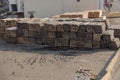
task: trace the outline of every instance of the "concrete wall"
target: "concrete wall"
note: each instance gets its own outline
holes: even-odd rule
[[[74,12],[87,10],[94,9],[98,9],[99,7],[99,0],[80,0],[80,2],[77,2],[77,0],[24,0],[24,9],[25,17],[29,17],[29,13],[27,12],[32,11],[36,12],[34,14],[35,17],[41,17],[41,18],[45,17],[49,17],[59,14],[66,12]]]

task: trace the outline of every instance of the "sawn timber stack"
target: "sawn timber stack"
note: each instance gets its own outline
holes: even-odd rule
[[[107,21],[99,18],[100,19],[94,18],[96,19],[77,19],[73,18],[67,19],[69,18],[60,19],[62,18],[57,19],[53,18],[49,19],[41,19],[37,18],[39,19],[26,19],[17,21],[16,28],[16,35],[17,43],[23,44],[38,45],[47,45],[51,47],[58,47],[63,48],[61,47],[74,48],[104,48],[115,49],[119,48],[119,39],[114,36],[114,31],[110,31],[108,30],[108,26]],[[11,41],[9,40],[10,34],[9,36],[7,40]],[[10,31],[12,29],[9,29],[9,33]],[[113,33],[113,34],[109,34],[109,33]],[[113,46],[115,47],[111,47],[111,45]]]

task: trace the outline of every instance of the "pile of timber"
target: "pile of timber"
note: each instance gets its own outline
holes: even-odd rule
[[[17,22],[23,20],[27,18],[21,19],[23,18],[8,18],[6,19],[1,19],[0,22],[0,38],[2,39],[6,39],[8,34],[6,30],[7,30],[7,28],[16,27],[17,27]],[[11,30],[12,29],[10,29],[10,30]],[[9,29],[8,29],[8,30],[9,30]]]
[[[37,44],[41,45],[42,44],[42,40],[41,36],[43,36],[44,38],[45,33],[46,32],[44,32],[42,26],[43,28],[43,22],[47,21],[49,19],[45,18],[47,19],[32,18],[34,19],[27,19],[20,21],[17,22],[17,31],[18,43],[22,44],[26,44],[33,45]],[[43,31],[44,33],[42,33]]]
[[[53,18],[101,18],[102,16],[102,10],[88,10],[90,11],[77,12],[72,12],[66,13],[59,15],[53,16]]]
[[[39,32],[41,27],[39,26],[41,25],[40,22],[36,23],[30,21],[26,22],[25,21],[21,21],[17,23],[17,33],[18,39],[18,43],[25,44],[35,44],[36,42],[35,37],[37,33],[38,32]],[[44,35],[45,34],[41,35],[44,36]]]
[[[60,15],[52,16],[55,18],[88,18],[88,13],[86,12],[71,12],[73,13],[69,12],[71,13],[65,13]]]
[[[119,39],[118,41],[115,37],[114,39],[114,34],[111,35],[110,33],[114,33],[114,31],[111,31],[107,30],[107,28],[106,23],[101,20],[102,21],[96,21],[92,20],[84,22],[85,21],[64,21],[54,20],[53,18],[53,20],[42,22],[41,21],[36,23],[37,22],[31,22],[33,23],[28,22],[24,23],[24,22],[22,23],[18,22],[18,41],[20,43],[27,44],[31,43],[30,44],[49,45],[51,47],[60,47],[77,48],[108,48],[112,49],[111,46],[112,45],[116,46],[112,48],[118,48],[119,46]]]
[[[5,40],[8,42],[13,43],[17,43],[17,39],[18,39],[17,34],[16,30],[17,32],[17,27],[9,27],[11,28],[6,28],[5,31]]]
[[[50,18],[42,19],[38,19],[40,18],[34,19],[35,18],[31,19],[25,19],[17,20],[16,27],[13,26],[13,27],[6,28],[6,26],[4,26],[5,28],[5,33],[4,31],[6,38],[7,42],[18,43],[22,44],[39,45],[47,45],[51,47],[58,47],[63,48],[61,47],[74,48],[101,48],[118,49],[120,44],[120,43],[119,39],[114,36],[115,32],[114,30],[108,30],[108,26],[106,22],[106,20],[100,19],[94,18],[96,19],[76,19],[68,18],[60,19],[62,18],[56,19],[53,18],[49,19]]]
[[[120,12],[111,12],[107,14],[106,17],[109,18],[120,18]]]
[[[88,13],[88,18],[101,18],[102,16],[102,10],[91,10],[87,11]]]
[[[5,31],[4,22],[3,20],[0,20],[0,38],[3,39],[5,37],[3,36]]]
[[[101,40],[101,48],[105,48],[114,49],[118,49],[120,45],[120,43],[119,38],[115,38],[114,34],[114,30],[109,30],[105,31],[102,35]]]
[[[109,30],[114,30],[114,35],[115,37],[120,39],[120,25],[111,25],[109,28]]]
[[[12,42],[12,43],[16,42],[16,39],[12,36],[15,36],[16,32],[15,33],[15,28],[14,27],[18,26],[17,25],[17,19],[15,18],[12,19],[10,18],[6,19],[3,19],[4,27],[4,35],[3,35],[5,40],[7,40],[7,42]],[[12,28],[12,27],[13,27],[14,28]],[[10,36],[11,36],[11,37],[10,38]]]

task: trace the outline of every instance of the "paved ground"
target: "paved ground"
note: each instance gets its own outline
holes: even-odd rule
[[[120,80],[120,57],[119,60],[117,64],[118,66],[118,68],[116,72],[114,78],[113,76],[113,80]]]
[[[77,71],[82,68],[82,69],[89,70],[91,74],[96,75],[99,73],[111,56],[116,51],[102,50],[87,50],[89,51],[83,50],[60,50],[45,48],[35,48],[27,47],[19,45],[8,44],[1,40],[0,41],[0,80],[75,80],[78,75],[79,74],[75,72]]]

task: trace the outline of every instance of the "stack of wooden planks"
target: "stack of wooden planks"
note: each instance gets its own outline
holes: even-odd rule
[[[17,31],[16,33],[17,29],[17,27],[9,27],[11,28],[6,28],[4,38],[5,36],[6,41],[12,43],[18,43]]]
[[[120,25],[112,25],[108,28],[110,30],[114,30],[114,35],[115,37],[120,39]]]
[[[106,17],[109,18],[120,18],[120,12],[111,12],[107,14]]]
[[[37,45],[47,45],[51,47],[58,47],[63,48],[61,47],[74,48],[105,48],[114,49],[118,49],[120,44],[118,38],[116,38],[114,30],[108,30],[108,26],[106,22],[106,20],[96,18],[94,19],[86,19],[64,18],[65,19],[61,18],[54,19],[56,18],[46,19],[37,19],[33,18],[33,19],[22,19],[17,21],[16,26],[16,27],[5,28],[5,38],[7,41],[8,42],[24,44]]]
[[[53,18],[101,18],[102,16],[102,10],[87,10],[89,11],[77,12],[72,12],[66,13],[59,15],[53,16]]]
[[[88,13],[88,18],[101,18],[102,16],[102,10],[91,10],[87,11]]]

